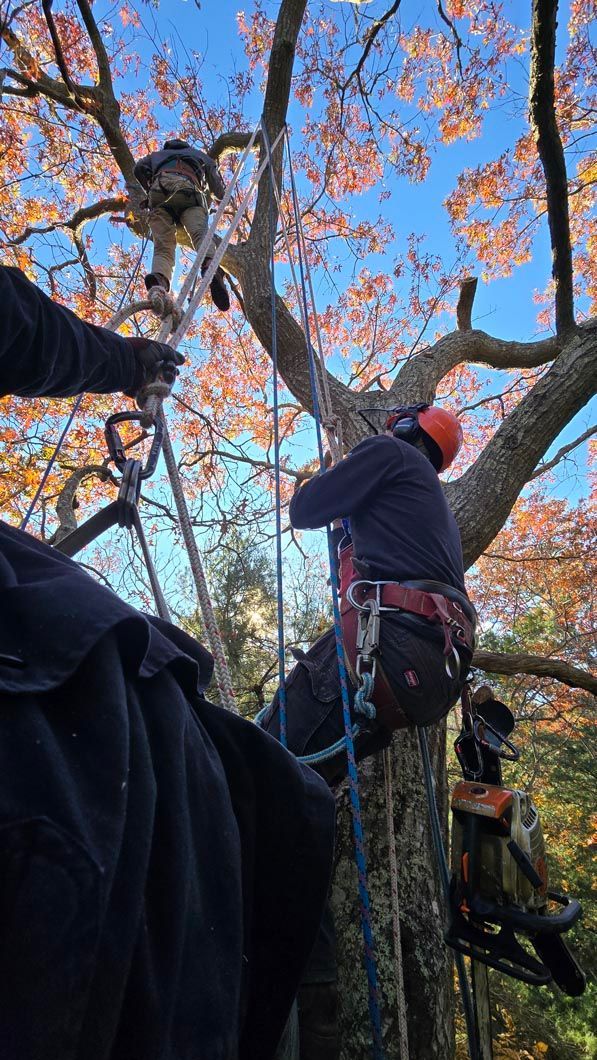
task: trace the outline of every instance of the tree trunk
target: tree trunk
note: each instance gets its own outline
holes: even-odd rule
[[[453,1021],[452,958],[443,940],[444,904],[432,843],[417,738],[414,731],[395,734],[392,749],[394,796],[394,822],[398,859],[398,881],[402,943],[402,958],[408,1021],[409,1060],[449,1060],[453,1055]],[[341,1060],[363,1060],[371,1054],[371,1036],[361,934],[357,882],[348,791],[345,785],[338,797],[337,854],[332,896],[338,942],[341,1037]],[[394,961],[387,829],[382,756],[378,755],[359,766],[359,775],[377,961],[385,1060],[406,1060],[400,1054]],[[438,791],[439,811],[446,820],[447,788],[445,777],[445,725],[430,731],[430,747],[436,774],[443,778]]]

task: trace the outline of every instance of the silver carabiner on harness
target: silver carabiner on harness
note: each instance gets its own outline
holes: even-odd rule
[[[359,623],[356,641],[356,661],[355,666],[356,674],[360,679],[365,666],[373,679],[375,677],[376,659],[379,649],[380,617],[380,608],[377,600],[367,600],[359,609]]]

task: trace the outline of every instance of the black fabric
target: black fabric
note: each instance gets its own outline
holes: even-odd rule
[[[11,394],[23,396],[69,396],[85,391],[106,393],[136,389],[142,380],[143,374],[127,339],[106,329],[83,322],[66,308],[51,300],[17,269],[0,265],[0,304],[2,308],[2,327],[0,331],[0,396]]]
[[[307,481],[292,497],[289,513],[292,525],[300,529],[321,527],[339,517],[350,517],[355,561],[362,576],[373,579],[401,580],[425,578],[440,581],[464,591],[464,576],[461,544],[457,524],[449,508],[436,472],[424,455],[408,443],[386,435],[367,438],[354,448],[344,460],[323,474]]]
[[[11,1003],[0,1007],[0,1041],[20,1043],[6,1054],[29,1060],[58,1056],[63,1060],[230,1060],[272,1056],[317,932],[330,879],[335,805],[323,782],[254,725],[208,704],[195,690],[210,678],[211,656],[179,629],[136,613],[65,558],[27,536],[0,523],[0,774],[2,778],[0,841],[0,987]]]

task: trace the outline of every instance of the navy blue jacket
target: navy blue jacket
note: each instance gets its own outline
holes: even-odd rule
[[[23,532],[0,524],[0,1054],[26,1060],[266,1060],[272,1057],[317,933],[330,880],[335,804],[324,783],[258,727],[208,703],[202,694],[211,677],[211,655],[186,634],[127,605],[70,560]],[[0,268],[0,292],[4,326],[0,331],[0,392],[35,396],[131,388],[137,368],[127,343],[110,332],[90,327],[45,297],[18,270]]]
[[[289,512],[292,525],[299,529],[322,527],[338,518],[349,517],[356,563],[363,576],[375,580],[433,579],[465,592],[461,542],[458,527],[446,500],[439,478],[432,465],[419,450],[403,441],[384,434],[365,439],[332,469],[307,481],[292,498]]]

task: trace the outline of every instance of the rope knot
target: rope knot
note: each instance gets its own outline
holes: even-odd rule
[[[361,673],[361,686],[357,691],[355,697],[354,706],[355,712],[362,714],[370,720],[374,720],[376,716],[376,709],[370,698],[373,692],[374,681],[372,675],[367,672]]]
[[[142,414],[140,418],[140,424],[143,429],[147,429],[153,426],[155,420],[159,413],[163,400],[169,396],[171,391],[171,385],[162,379],[158,379],[142,387],[136,396],[136,400]]]
[[[176,306],[173,296],[162,287],[156,286],[149,290],[148,295],[148,299],[151,309],[159,319],[165,321],[171,317],[171,331],[176,330],[180,323],[182,318],[182,310]]]

